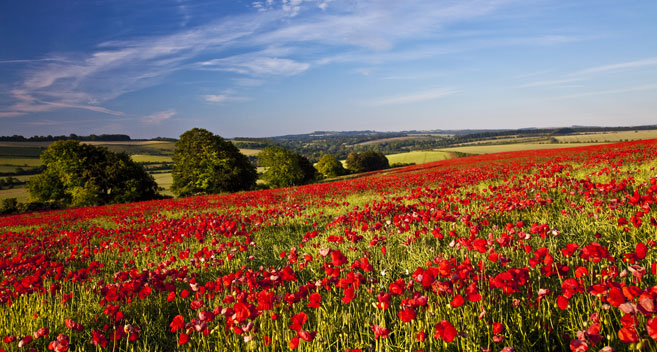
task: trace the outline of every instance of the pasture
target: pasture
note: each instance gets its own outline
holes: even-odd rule
[[[452,153],[440,151],[413,151],[411,152],[403,153],[386,155],[391,165],[395,163],[411,164],[420,164],[442,160],[448,159],[454,157]]]
[[[458,147],[444,148],[437,150],[444,152],[457,152],[474,155],[487,154],[506,152],[511,152],[529,150],[538,150],[553,149],[568,148],[589,146],[600,143],[569,143],[565,144],[547,143],[517,143],[513,144],[502,144],[480,145],[462,146]]]
[[[634,131],[613,132],[605,133],[595,133],[579,134],[555,137],[559,142],[570,143],[591,143],[614,142],[640,140],[653,139],[657,138],[657,130],[638,130]]]

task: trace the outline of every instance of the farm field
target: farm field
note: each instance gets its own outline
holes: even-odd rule
[[[442,160],[448,159],[453,157],[452,153],[447,152],[437,151],[413,151],[411,152],[403,153],[386,155],[391,165],[395,163],[409,163],[420,164]]]
[[[657,252],[655,248],[657,184],[657,140],[538,150],[450,159],[381,172],[350,180],[290,188],[66,210],[0,217],[1,280],[0,285],[0,347],[8,351],[28,350],[187,351],[320,351],[430,351],[657,350]]]
[[[436,151],[449,152],[457,152],[476,155],[506,152],[511,152],[529,150],[535,150],[556,149],[563,148],[584,147],[600,143],[570,143],[566,144],[536,143],[514,143],[512,144],[503,144],[481,145],[464,146],[439,149]]]
[[[555,137],[559,142],[574,143],[606,142],[612,142],[627,141],[649,139],[653,139],[657,138],[657,130],[637,130],[635,131],[614,132],[606,133],[592,133],[562,136]]]

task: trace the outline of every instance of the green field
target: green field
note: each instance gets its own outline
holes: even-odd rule
[[[555,137],[560,142],[571,143],[610,142],[629,141],[636,140],[657,139],[657,130],[640,130],[638,131],[628,131],[604,133],[592,133],[563,136]]]
[[[255,156],[259,154],[262,150],[258,149],[254,149],[240,148],[240,152],[245,155],[248,156]]]
[[[441,149],[438,151],[447,152],[457,152],[469,154],[486,154],[515,151],[528,150],[550,149],[563,148],[568,148],[598,144],[601,143],[573,143],[557,144],[547,143],[543,144],[525,143],[518,143],[516,144],[484,145],[468,146]]]
[[[402,153],[396,154],[386,155],[391,165],[396,163],[411,164],[420,164],[443,160],[453,157],[451,153],[442,151],[411,151],[413,152]]]
[[[136,155],[131,155],[132,160],[139,163],[145,163],[160,162],[162,163],[167,162],[171,162],[173,161],[171,156],[158,155],[154,155],[134,154]]]
[[[155,173],[157,174],[152,174],[152,175],[159,187],[163,188],[164,189],[161,193],[165,195],[172,196],[173,196],[173,194],[170,190],[172,183],[172,174],[170,173]]]
[[[26,187],[19,187],[17,188],[0,190],[0,202],[5,199],[11,198],[15,198],[20,202],[24,202],[28,200],[29,194]]]

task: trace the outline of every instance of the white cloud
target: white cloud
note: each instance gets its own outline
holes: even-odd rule
[[[150,124],[158,124],[169,119],[175,115],[176,115],[176,111],[172,109],[155,113],[142,117],[142,121],[145,123]]]
[[[439,99],[452,95],[457,92],[455,90],[446,88],[441,88],[435,89],[399,95],[381,98],[365,102],[365,105],[372,106],[382,106],[404,104],[414,103]]]
[[[156,84],[169,74],[178,70],[190,67],[189,61],[201,53],[211,50],[218,50],[235,44],[236,40],[252,34],[263,24],[268,22],[272,19],[266,16],[256,18],[236,17],[194,29],[182,31],[171,35],[140,40],[106,42],[99,44],[96,51],[82,57],[78,55],[64,59],[50,60],[39,63],[34,62],[25,71],[24,79],[10,92],[15,102],[7,108],[14,112],[25,113],[50,111],[63,108],[75,108],[116,115],[123,114],[106,108],[99,105],[124,94]]]
[[[249,54],[247,55],[239,55],[226,58],[212,60],[201,63],[202,68],[233,72],[246,75],[257,76],[275,75],[290,76],[305,72],[311,64],[299,62],[290,59],[253,55]]]
[[[536,81],[524,84],[519,87],[533,87],[552,86],[556,86],[579,81],[584,80],[581,78],[568,78],[566,79],[546,80],[540,81]]]
[[[21,116],[25,114],[25,112],[11,111],[4,111],[0,112],[0,117],[14,117]]]
[[[546,80],[534,81],[518,86],[525,88],[533,87],[554,86],[563,85],[569,83],[588,80],[599,74],[604,74],[616,71],[625,70],[629,70],[653,66],[657,66],[657,58],[648,58],[644,59],[613,64],[598,66],[588,68],[562,75],[561,78]],[[609,94],[608,92],[614,93],[627,91],[623,89],[619,90],[615,89],[613,90],[599,91],[595,92],[565,96],[566,97],[576,97],[592,95]],[[526,75],[524,76],[533,76],[546,74],[550,71],[541,71],[537,73]]]
[[[581,70],[574,73],[576,75],[585,75],[615,71],[622,70],[639,68],[657,65],[657,57],[656,57],[633,61],[619,63],[606,65],[593,67]]]
[[[117,115],[121,114],[102,105],[127,93],[160,83],[170,74],[177,71],[198,69],[224,71],[262,82],[271,76],[293,76],[304,72],[319,64],[348,61],[375,64],[436,56],[451,50],[440,47],[401,49],[397,45],[408,40],[433,38],[442,33],[444,26],[491,13],[509,1],[501,0],[467,0],[457,1],[413,0],[390,2],[371,0],[356,2],[348,0],[265,0],[253,2],[253,7],[262,10],[243,15],[224,17],[214,22],[168,35],[121,41],[101,42],[92,52],[85,54],[78,53],[49,59],[31,61],[25,66],[23,79],[15,84],[11,94],[14,103],[2,107],[4,116],[67,108],[72,108]],[[183,26],[187,24],[185,1],[177,3]],[[236,85],[255,86],[255,81],[243,81],[235,80]],[[214,100],[229,99],[219,94]],[[562,38],[547,38],[553,42]]]
[[[657,84],[649,84],[645,85],[641,85],[632,87],[628,87],[616,89],[602,90],[585,92],[563,96],[558,98],[564,99],[568,99],[594,96],[616,94],[620,94],[640,91],[653,90],[657,90]]]
[[[242,102],[249,101],[251,98],[240,96],[236,96],[229,92],[223,92],[225,93],[214,95],[206,95],[202,97],[206,102],[213,103],[223,103],[238,102]]]

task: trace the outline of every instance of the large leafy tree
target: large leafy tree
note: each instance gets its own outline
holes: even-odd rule
[[[389,162],[385,155],[381,152],[369,151],[364,152],[360,153],[353,152],[349,154],[346,160],[347,168],[355,172],[364,172],[384,169],[389,168]]]
[[[53,142],[41,155],[41,160],[44,171],[30,180],[27,185],[32,199],[39,201],[56,201],[68,206],[81,206],[128,202],[153,199],[158,197],[157,191],[158,187],[152,176],[147,173],[142,166],[136,163],[125,153],[113,153],[105,148],[82,144],[78,141],[68,140]]]
[[[315,167],[320,173],[326,177],[334,177],[344,175],[348,172],[347,171],[342,164],[334,155],[330,154],[323,155],[315,166]]]
[[[174,163],[172,191],[179,196],[188,196],[198,194],[212,194],[224,192],[234,192],[242,190],[254,189],[257,178],[257,173],[255,168],[246,156],[241,153],[232,143],[204,129],[194,128],[182,134],[176,143],[173,158]]]
[[[271,186],[276,187],[285,187],[305,184],[315,179],[317,171],[307,158],[278,146],[264,148],[258,156],[261,165],[267,168],[262,177],[265,182]]]

